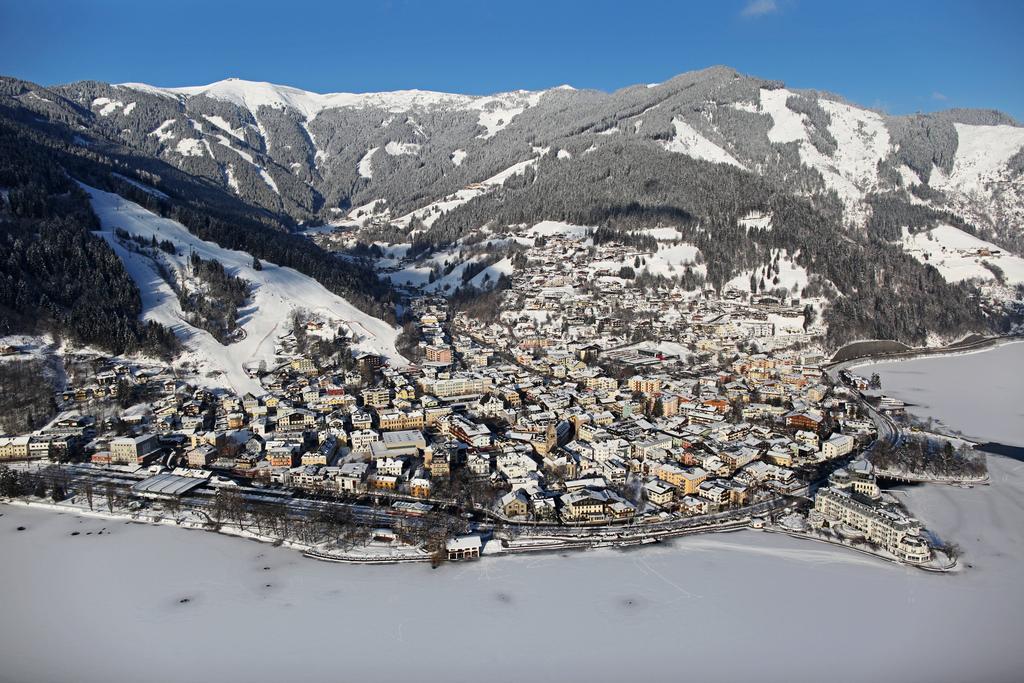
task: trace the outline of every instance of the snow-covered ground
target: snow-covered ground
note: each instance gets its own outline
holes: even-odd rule
[[[347,325],[358,342],[355,347],[403,361],[393,346],[398,330],[384,322],[358,310],[344,299],[330,292],[317,281],[294,270],[264,261],[262,271],[252,269],[252,256],[247,253],[225,249],[211,242],[200,240],[179,223],[162,218],[115,194],[83,186],[90,195],[93,209],[100,219],[103,230],[100,234],[113,247],[140,290],[144,319],[157,321],[173,329],[188,349],[178,361],[196,365],[200,371],[196,382],[228,387],[239,393],[263,393],[259,382],[245,373],[242,364],[263,360],[272,365],[276,336],[286,331],[290,310],[305,308],[339,325]],[[180,305],[171,286],[159,276],[149,258],[129,251],[120,245],[114,233],[116,227],[148,239],[155,235],[158,241],[169,240],[178,248],[178,255],[165,257],[176,272],[185,272],[190,250],[205,259],[216,259],[224,265],[228,273],[241,277],[253,284],[253,292],[248,305],[239,312],[245,339],[226,346],[219,343],[207,332],[193,327],[184,322]]]
[[[984,266],[983,262],[991,263],[1002,270],[1009,285],[1024,283],[1024,258],[1008,253],[1000,247],[949,225],[939,225],[932,229],[911,235],[904,227],[902,243],[905,250],[920,261],[934,266],[948,282],[956,282],[974,278],[985,280],[994,280],[995,276],[992,271]]]
[[[694,158],[717,163],[725,163],[744,168],[729,152],[703,136],[686,122],[678,118],[673,118],[672,123],[675,130],[674,138],[661,144],[667,151],[685,154]]]
[[[971,489],[923,485],[898,494],[942,538],[961,543],[964,572],[943,576],[892,565],[855,552],[763,532],[691,537],[634,550],[497,557],[432,570],[426,565],[357,566],[320,563],[288,550],[213,534],[106,520],[0,505],[0,535],[6,552],[0,571],[4,608],[0,613],[0,680],[120,681],[178,681],[187,670],[203,680],[312,681],[342,676],[347,680],[384,681],[404,679],[470,681],[678,679],[684,648],[686,677],[705,681],[821,681],[825,671],[829,681],[1011,681],[1024,666],[1024,601],[1019,568],[1024,561],[1024,463],[992,457],[993,485]]]
[[[781,250],[779,261],[778,283],[774,282],[775,275],[768,276],[765,267],[743,271],[726,283],[724,290],[733,289],[743,292],[749,292],[751,274],[759,281],[764,278],[766,292],[778,288],[783,288],[798,295],[809,282],[809,276],[805,268],[797,264],[786,250]]]
[[[835,190],[855,220],[863,220],[866,216],[861,203],[865,193],[878,185],[877,162],[888,154],[891,146],[888,131],[881,116],[873,112],[821,98],[818,103],[831,117],[829,131],[837,142],[837,148],[832,156],[826,156],[811,143],[807,128],[807,117],[786,107],[787,99],[795,93],[786,89],[760,89],[760,104],[763,111],[771,116],[773,124],[768,133],[769,140],[774,143],[798,142],[801,161],[821,173],[828,188]]]
[[[921,418],[931,416],[940,421],[948,428],[976,441],[992,441],[1024,448],[1024,342],[1014,342],[968,354],[924,357],[916,359],[881,362],[857,366],[856,372],[867,375],[878,373],[881,377],[883,393],[905,401],[910,412]]]
[[[536,164],[537,158],[532,158],[515,164],[485,180],[471,185],[432,203],[398,218],[394,221],[397,225],[406,226],[414,217],[422,220],[425,226],[430,227],[442,214],[470,201],[470,200],[487,193],[502,185],[510,177],[524,173],[527,168]],[[356,212],[354,209],[350,217]]]

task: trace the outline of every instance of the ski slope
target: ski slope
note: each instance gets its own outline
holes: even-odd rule
[[[351,331],[355,349],[385,355],[394,361],[405,362],[393,347],[399,330],[359,310],[315,280],[294,270],[264,261],[259,272],[252,268],[252,256],[245,252],[229,250],[194,236],[178,222],[160,217],[117,195],[82,185],[91,198],[92,207],[103,225],[100,235],[110,244],[139,288],[142,301],[142,319],[155,321],[170,327],[184,344],[186,351],[177,361],[178,365],[189,364],[198,367],[196,382],[203,385],[228,388],[240,394],[250,392],[258,395],[264,393],[260,383],[244,371],[243,364],[262,361],[273,367],[276,336],[287,332],[289,314],[295,308],[305,308],[338,326],[345,326]],[[166,264],[178,274],[186,272],[190,250],[203,258],[221,261],[228,273],[252,282],[253,292],[248,303],[239,313],[245,338],[225,347],[207,332],[187,324],[174,290],[158,273],[149,257],[124,249],[114,233],[116,227],[146,238],[156,237],[158,241],[169,240],[179,249],[176,256],[166,255]]]

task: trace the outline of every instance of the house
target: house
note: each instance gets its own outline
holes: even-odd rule
[[[528,505],[526,497],[522,490],[516,490],[505,494],[499,499],[497,507],[505,517],[519,517],[528,515]]]
[[[446,550],[448,559],[454,561],[479,558],[482,545],[482,541],[480,536],[474,535],[456,537],[451,539],[446,542]]]
[[[429,498],[431,493],[432,487],[430,480],[425,477],[420,476],[418,477],[413,477],[409,482],[409,494],[415,497],[424,498]]]
[[[655,505],[663,506],[669,503],[673,500],[675,492],[675,488],[668,484],[657,479],[645,483],[643,488],[648,500]]]

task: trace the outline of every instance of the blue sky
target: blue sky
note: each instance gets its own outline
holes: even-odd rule
[[[719,64],[795,86],[834,91],[858,103],[900,113],[964,106],[1002,109],[1024,122],[1024,48],[1020,47],[1024,10],[1023,1],[730,0],[711,2],[508,0],[500,2],[381,0],[327,3],[191,0],[168,3],[145,0],[0,0],[0,72],[47,85],[85,79],[115,82],[140,81],[163,86],[199,85],[231,76],[287,84],[322,92],[418,88],[470,93],[486,93],[519,88],[535,89],[562,84],[611,90],[630,84],[661,81],[681,72]]]

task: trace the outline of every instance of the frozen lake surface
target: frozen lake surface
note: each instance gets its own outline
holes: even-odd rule
[[[1024,448],[1024,342],[1016,342],[973,353],[951,356],[934,356],[915,359],[874,363],[857,366],[853,371],[868,376],[875,371],[881,376],[883,393],[915,405],[907,407],[910,413],[922,418],[930,416],[942,422],[948,429],[980,442],[991,441]]]
[[[938,576],[825,545],[757,531],[694,537],[640,550],[490,558],[433,570],[424,565],[355,566],[320,563],[284,549],[208,533],[78,516],[16,506],[0,506],[4,560],[0,565],[0,681],[217,681],[416,680],[490,681],[559,680],[623,681],[649,677],[717,681],[965,681],[1012,681],[1024,667],[1024,595],[1019,578],[1024,559],[1024,464],[991,456],[993,486],[970,489],[925,485],[901,494],[933,530],[962,544],[967,572]]]

